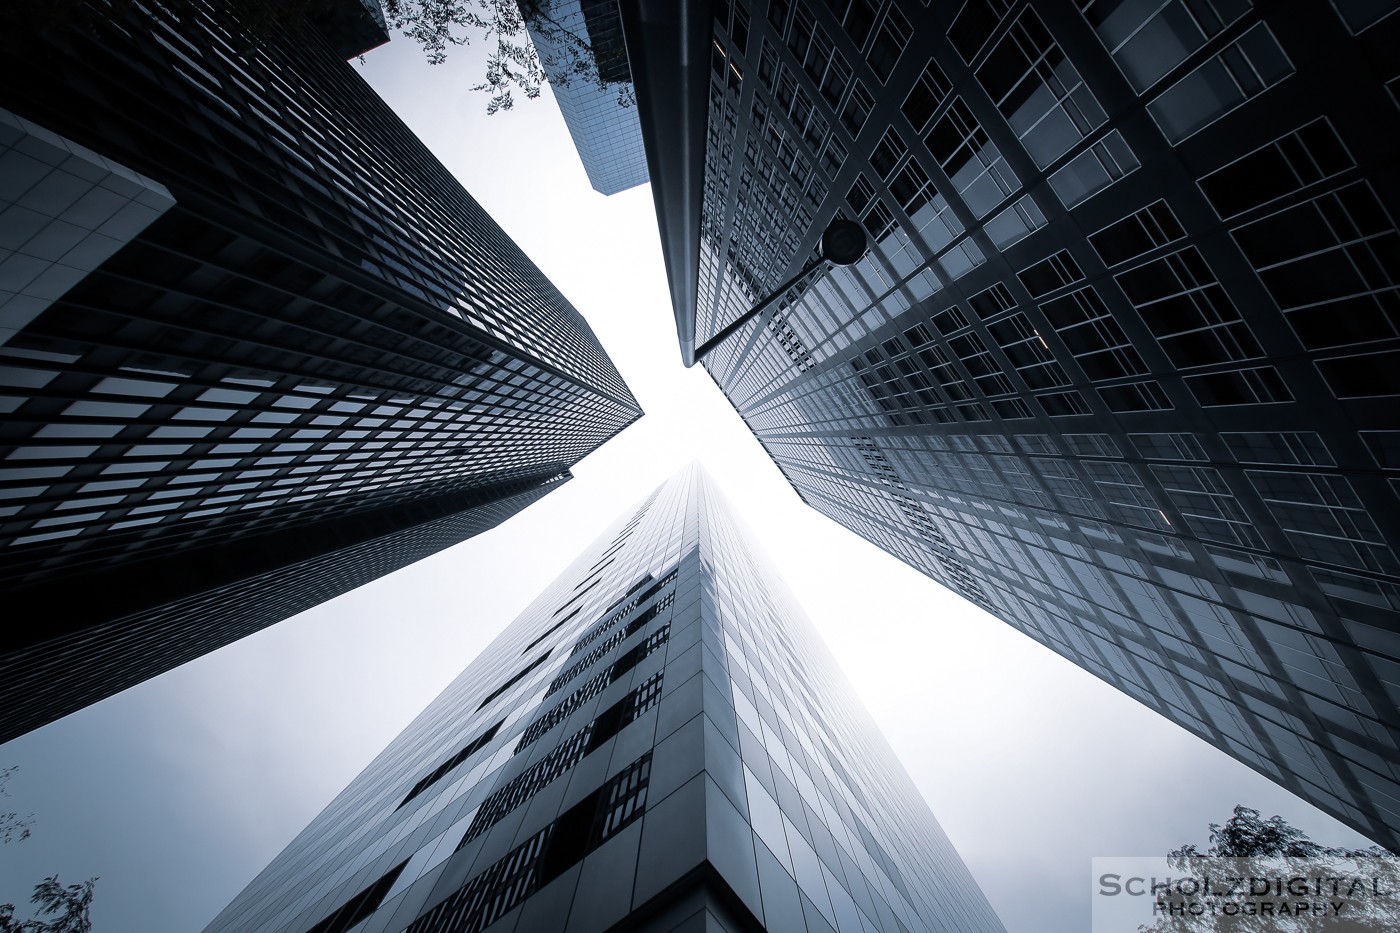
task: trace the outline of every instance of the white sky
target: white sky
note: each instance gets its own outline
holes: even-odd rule
[[[1327,844],[1363,844],[1355,833],[802,504],[703,370],[680,364],[649,187],[606,198],[591,191],[549,92],[507,114],[484,117],[485,96],[467,91],[481,73],[476,49],[457,50],[442,67],[429,68],[410,41],[399,40],[369,55],[363,74],[587,318],[648,414],[575,468],[576,479],[499,528],[1,747],[0,766],[20,765],[1,809],[37,814],[32,839],[0,847],[0,900],[25,904],[33,883],[56,871],[65,883],[101,875],[92,912],[97,933],[200,929],[555,576],[612,521],[686,463],[698,457],[729,496],[824,636],[1011,933],[1077,933],[1087,929],[1091,857],[1158,854],[1186,842],[1204,843],[1209,821],[1223,822],[1237,802],[1282,816]]]

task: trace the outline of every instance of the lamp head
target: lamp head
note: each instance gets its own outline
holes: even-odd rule
[[[868,242],[864,227],[853,221],[839,218],[833,220],[825,229],[821,238],[821,257],[837,265],[848,266],[858,261],[867,252]]]

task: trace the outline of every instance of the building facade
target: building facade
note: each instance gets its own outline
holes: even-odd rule
[[[557,0],[546,5],[550,28],[541,29],[539,20],[527,21],[527,28],[592,188],[607,196],[648,182],[645,150],[636,110],[631,97],[632,84],[617,0]]]
[[[0,392],[0,540],[7,611],[0,634],[0,740],[8,739],[491,527],[569,478],[570,466],[642,414],[586,322],[343,59],[373,44],[375,24],[359,0],[345,0],[338,20],[248,25],[219,6],[190,0],[177,17],[124,4],[126,12],[0,36],[0,232]]]
[[[624,18],[683,357],[803,266],[833,217],[862,222],[873,245],[862,262],[816,273],[707,356],[704,365],[807,503],[1381,843],[1400,847],[1400,500],[1400,329],[1397,148],[1400,144],[1400,18],[1388,2],[989,0],[929,4],[878,0],[724,0],[624,5]]]
[[[444,933],[693,929],[1000,933],[1002,925],[820,641],[703,472],[692,466],[670,480],[599,538],[206,928],[212,931]]]

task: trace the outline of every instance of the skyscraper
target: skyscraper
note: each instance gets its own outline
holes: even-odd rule
[[[240,4],[127,5],[30,35],[11,28],[0,37],[0,195],[5,199],[0,264],[0,383],[6,387],[0,470],[0,539],[7,612],[0,642],[0,741],[19,734],[497,524],[570,477],[569,467],[642,413],[584,319],[343,60],[385,38],[364,3],[343,0],[316,23],[245,23],[229,12]]]
[[[867,0],[640,3],[622,6],[683,357],[801,268],[833,217],[859,220],[873,247],[849,269],[819,269],[706,357],[704,365],[807,503],[1378,841],[1400,848],[1400,561],[1400,438],[1395,415],[1400,385],[1400,240],[1396,231],[1400,18],[1387,3],[1126,2],[982,0],[929,4]]]
[[[692,466],[666,483],[595,542],[214,920],[208,931],[474,933],[479,930],[557,931],[702,929],[998,933],[1003,927],[818,638],[702,472]]]
[[[644,145],[635,108],[625,95],[632,85],[617,0],[558,0],[548,7],[548,28],[541,29],[540,19],[527,20],[529,31],[551,85],[551,89],[592,186],[607,196],[648,182]]]

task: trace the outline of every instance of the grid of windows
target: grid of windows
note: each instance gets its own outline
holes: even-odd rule
[[[712,79],[705,167],[699,266],[671,255],[671,275],[698,277],[694,319],[697,341],[739,315],[806,260],[834,215],[861,221],[871,250],[852,267],[823,270],[784,299],[783,325],[801,338],[801,359],[774,333],[749,324],[706,357],[707,368],[806,502],[1381,842],[1400,846],[1400,736],[1394,729],[1400,654],[1371,630],[1394,626],[1374,595],[1399,584],[1389,557],[1400,542],[1389,407],[1400,389],[1394,201],[1389,169],[1400,155],[1400,115],[1393,93],[1400,20],[1333,3],[1303,7],[1232,0],[908,3],[857,6],[784,0],[753,21],[748,48],[764,50],[759,73],[791,78],[774,92],[803,104],[845,154],[831,188],[844,196],[812,213],[773,208],[761,236],[793,244],[770,254],[762,277],[742,278],[728,257],[744,254],[753,228],[739,223],[730,148],[741,153],[757,129],[726,102],[737,91]],[[1318,668],[1336,689],[1269,669],[1275,650],[1312,651],[1288,633],[1304,630],[1348,648]],[[907,18],[913,38],[892,68],[869,58],[886,6]],[[824,93],[797,37],[819,36],[841,63],[839,87]],[[1326,451],[1327,459],[1279,461],[1282,479],[1253,477],[1261,451]],[[798,138],[787,107],[766,110],[765,137]],[[1227,616],[1249,649],[1206,633]],[[747,74],[749,57],[731,53],[730,63]],[[647,138],[664,161],[667,143]]]
[[[681,898],[715,896],[746,928],[816,930],[852,923],[880,933],[934,933],[950,924],[967,933],[1004,932],[914,786],[878,737],[816,633],[783,593],[766,561],[746,542],[729,506],[693,466],[664,485],[616,535],[605,533],[409,726],[211,925],[212,932],[302,933],[372,887],[374,896],[352,915],[364,928],[444,933],[539,918],[555,927],[563,916],[605,927],[656,914]],[[531,676],[531,689],[513,692],[503,726],[461,777],[394,810],[404,783],[485,726],[474,707],[481,686],[517,670],[522,647],[558,618],[557,609],[590,573],[606,564],[604,585],[591,591],[574,623],[551,633],[547,642],[557,658],[591,626],[661,577],[673,595],[671,631],[621,684],[592,694],[574,711],[590,718],[583,727],[518,746],[514,733],[544,715],[544,669]],[[939,540],[941,522],[926,516],[929,540]]]
[[[49,607],[54,625],[26,627],[48,655],[14,629],[4,645],[6,737],[77,708],[42,709],[33,672],[61,670],[79,705],[135,682],[104,646],[144,642],[150,656],[188,659],[282,618],[285,605],[307,607],[493,525],[567,477],[567,468],[641,413],[584,320],[315,30],[258,41],[255,57],[240,52],[242,26],[217,4],[180,17],[136,7],[71,36],[4,35],[5,107],[164,185],[175,202],[166,213],[0,347],[0,388],[7,414],[0,459],[0,535],[7,587],[16,598]],[[186,633],[174,621],[183,607],[221,603],[240,608],[185,616]],[[158,673],[139,655],[125,669]],[[279,573],[280,589],[252,584]],[[30,80],[59,69],[62,80]]]

